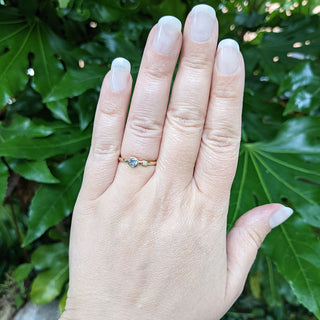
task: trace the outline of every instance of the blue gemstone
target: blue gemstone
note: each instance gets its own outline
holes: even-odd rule
[[[136,158],[132,157],[131,157],[128,162],[129,166],[132,167],[136,167],[138,164],[138,160]]]

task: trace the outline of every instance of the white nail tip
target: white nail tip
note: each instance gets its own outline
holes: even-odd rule
[[[238,50],[236,51],[240,51],[239,44],[235,40],[227,38],[228,39],[221,40],[218,45],[218,49],[221,48],[229,47],[233,47],[234,48]]]
[[[112,62],[111,67],[112,70],[116,68],[123,69],[129,72],[127,73],[130,73],[131,69],[131,65],[129,61],[126,59],[121,57],[117,57],[119,58],[115,58]]]
[[[158,24],[160,26],[166,25],[170,26],[170,27],[172,31],[175,30],[179,32],[181,31],[182,27],[181,21],[177,18],[173,16],[163,16],[163,17],[159,19]]]
[[[272,229],[278,226],[288,219],[293,213],[294,212],[291,208],[287,207],[283,207],[281,208],[273,214],[269,220],[269,224]]]
[[[216,14],[215,10],[211,6],[204,4],[201,4],[194,6],[191,11],[192,15],[194,13],[199,13],[199,12],[203,13],[207,13],[208,14],[214,19],[216,18]]]

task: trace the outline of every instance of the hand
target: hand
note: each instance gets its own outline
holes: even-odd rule
[[[241,115],[244,80],[244,63],[237,43],[231,39],[220,42],[217,51],[218,25],[214,10],[206,5],[199,5],[192,10],[186,21],[182,37],[180,21],[173,17],[163,17],[149,34],[132,100],[128,119],[125,125],[132,84],[129,61],[116,58],[104,80],[96,114],[91,149],[87,161],[83,183],[74,211],[70,247],[70,284],[65,312],[61,320],[103,319],[212,320],[221,318],[241,293],[246,278],[261,243],[271,228],[283,222],[293,211],[277,203],[256,208],[242,216],[227,236],[226,225],[230,189],[236,170],[241,128]],[[127,159],[133,156],[141,160],[157,160],[157,165],[132,167],[118,160],[120,156]],[[180,50],[181,54],[178,70],[167,109],[172,77]]]

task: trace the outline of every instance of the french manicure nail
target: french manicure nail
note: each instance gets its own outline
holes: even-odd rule
[[[235,40],[231,39],[225,39],[221,41],[220,42],[217,50],[216,65],[217,67],[219,72],[223,74],[229,75],[234,73],[237,69],[239,65],[239,46],[237,42]]]
[[[179,37],[181,30],[182,26],[180,20],[175,17],[171,16],[165,16],[160,18],[157,25],[157,31],[154,40],[153,44],[157,52],[161,54],[166,55],[170,54],[173,50]]]
[[[273,214],[269,220],[269,224],[272,229],[278,226],[285,221],[293,214],[293,210],[291,208],[287,207],[283,207],[281,208]]]
[[[130,62],[124,58],[120,57],[113,59],[111,66],[111,74],[110,78],[111,84],[111,90],[114,92],[120,92],[124,90],[127,86],[129,78],[129,76],[131,68]]]
[[[216,17],[216,12],[210,5],[201,4],[193,7],[190,14],[191,23],[190,28],[190,35],[191,39],[197,42],[206,42],[212,37],[214,24]]]

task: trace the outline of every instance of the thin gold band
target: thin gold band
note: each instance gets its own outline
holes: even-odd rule
[[[138,159],[134,157],[130,157],[129,159],[126,159],[122,157],[119,157],[119,161],[122,162],[126,163],[131,167],[133,168],[138,166],[139,165],[146,167],[147,166],[151,166],[156,165],[157,161],[142,160],[138,160]]]

